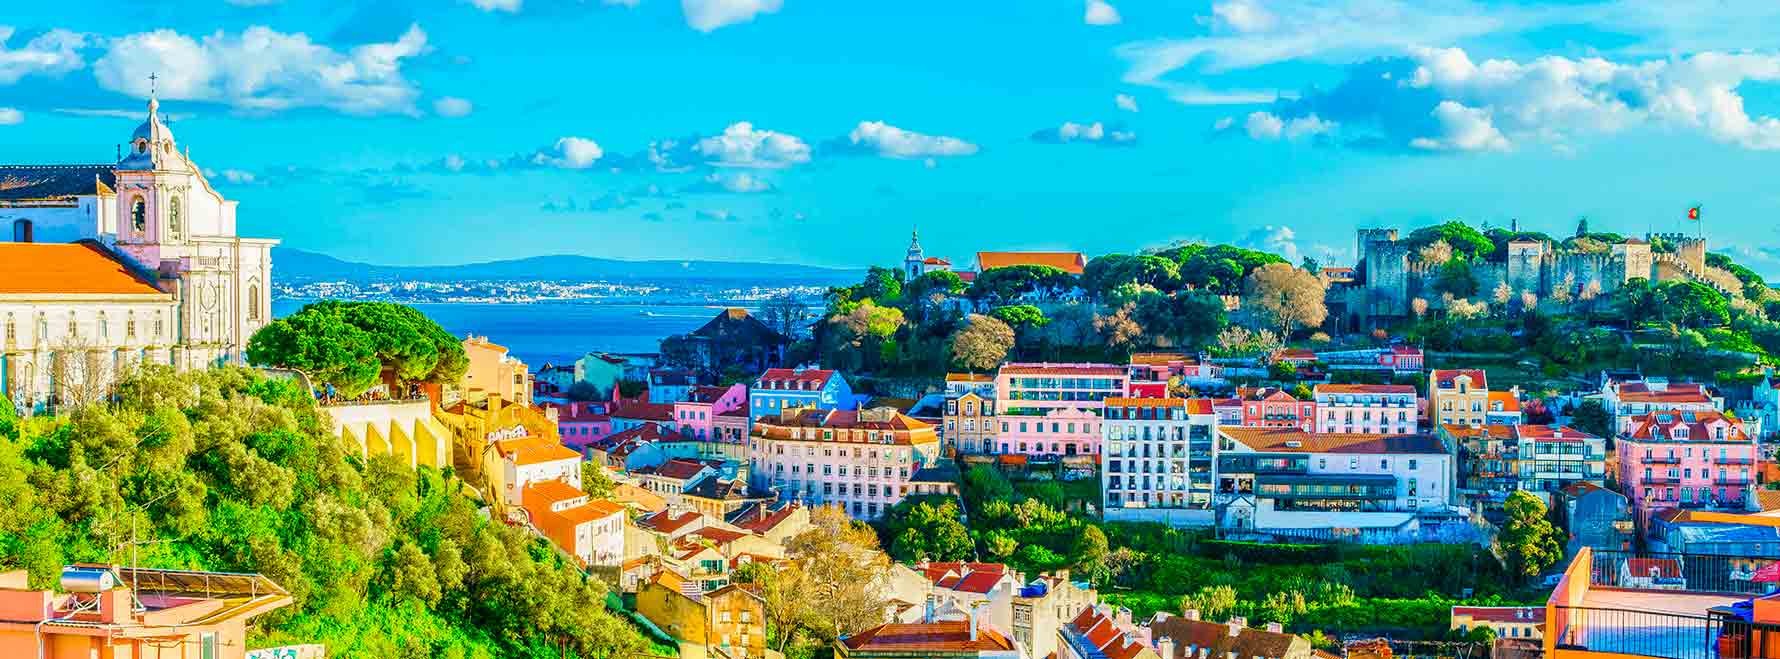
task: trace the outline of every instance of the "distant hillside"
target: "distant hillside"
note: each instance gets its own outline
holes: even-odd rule
[[[479,280],[659,281],[676,280],[733,281],[740,283],[805,283],[815,285],[845,284],[856,281],[862,273],[852,270],[790,264],[708,261],[632,261],[571,255],[554,255],[446,266],[394,266],[359,263],[298,249],[275,247],[272,253],[278,279],[289,282],[345,280],[356,282],[400,280],[420,281]]]

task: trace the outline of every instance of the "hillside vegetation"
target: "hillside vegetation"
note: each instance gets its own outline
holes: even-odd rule
[[[164,367],[149,367],[122,380],[115,403],[91,405],[59,418],[16,419],[0,411],[0,416],[0,524],[0,569],[27,568],[36,587],[53,586],[62,564],[74,562],[130,562],[132,545],[142,567],[265,573],[292,592],[296,604],[257,620],[252,647],[318,641],[335,657],[607,657],[646,648],[636,631],[605,611],[606,586],[567,564],[541,540],[485,518],[450,473],[408,467],[385,455],[364,462],[328,434],[326,421],[302,386],[237,367],[177,374]]]

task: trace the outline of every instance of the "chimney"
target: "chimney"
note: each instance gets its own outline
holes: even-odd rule
[[[1240,616],[1231,616],[1226,623],[1228,630],[1229,636],[1234,637],[1239,636],[1241,632],[1247,625],[1246,617]]]
[[[1267,631],[1276,634],[1283,634],[1283,624],[1276,622],[1268,622],[1266,626]]]
[[[1171,637],[1163,637],[1158,639],[1155,645],[1158,655],[1163,659],[1174,659],[1174,643]]]
[[[1200,620],[1200,612],[1196,609],[1187,609],[1182,612],[1182,616],[1186,619],[1196,621]]]
[[[979,606],[973,606],[969,611],[968,629],[970,641],[974,642],[978,640],[978,629],[980,622]]]
[[[495,421],[495,416],[502,407],[502,396],[497,393],[489,393],[487,397],[487,406],[488,418],[491,423]]]
[[[30,243],[34,242],[34,234],[32,221],[27,219],[19,219],[14,221],[13,226],[13,241],[21,243]]]

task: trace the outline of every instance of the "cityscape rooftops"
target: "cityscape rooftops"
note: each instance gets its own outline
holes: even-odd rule
[[[754,388],[758,390],[802,390],[813,391],[821,388],[838,372],[827,369],[809,369],[769,368],[755,382]]]
[[[1115,620],[1097,607],[1089,606],[1068,623],[1069,630],[1075,633],[1089,646],[1096,650],[1107,659],[1133,659],[1147,647],[1120,628]]]
[[[575,451],[550,438],[533,436],[510,439],[496,442],[495,447],[500,454],[517,465],[530,465],[562,460],[579,460],[581,456]]]
[[[899,656],[919,657],[926,653],[942,653],[953,654],[993,652],[1010,652],[1016,649],[1012,641],[992,627],[980,626],[973,632],[970,621],[940,621],[915,623],[892,623],[873,627],[844,638],[839,641],[852,654],[895,653]]]
[[[1686,404],[1707,405],[1713,403],[1713,398],[1705,385],[1696,383],[1655,383],[1647,381],[1625,383],[1617,386],[1616,396],[1620,402],[1629,403],[1663,404],[1676,405]]]
[[[1447,453],[1440,441],[1426,434],[1402,434],[1390,435],[1347,433],[1313,433],[1293,428],[1219,427],[1218,432],[1256,452],[1395,454],[1425,455]]]
[[[585,497],[588,496],[585,492],[560,479],[550,479],[534,481],[526,484],[523,499],[526,503],[535,503],[546,506],[562,501]]]
[[[1513,391],[1491,391],[1488,396],[1491,412],[1521,412],[1521,403]]]
[[[635,401],[627,401],[613,404],[610,408],[608,416],[612,418],[629,419],[645,421],[670,422],[674,421],[674,406],[670,403],[654,403]]]
[[[1742,422],[1717,411],[1657,411],[1634,417],[1631,429],[1627,434],[1627,438],[1637,441],[1731,442],[1744,443],[1751,441],[1744,431]]]
[[[756,431],[766,436],[779,439],[790,439],[791,435],[779,436],[775,429],[792,428],[821,428],[825,429],[910,431],[932,429],[932,425],[909,416],[891,408],[877,408],[862,410],[824,410],[800,408],[783,411],[779,416],[762,416],[756,423]],[[866,437],[853,438],[851,433],[836,433],[833,441],[868,441]]]
[[[1550,442],[1555,441],[1576,441],[1597,440],[1601,438],[1569,426],[1543,425],[1524,424],[1513,427],[1518,438],[1524,441]]]

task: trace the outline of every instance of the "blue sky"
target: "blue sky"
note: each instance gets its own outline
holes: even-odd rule
[[[170,0],[145,4],[68,0],[11,7],[0,13],[0,146],[13,162],[106,162],[139,120],[152,71],[180,142],[240,206],[241,231],[345,258],[385,263],[447,263],[560,252],[612,257],[762,260],[845,266],[895,262],[917,224],[928,252],[966,264],[977,249],[1064,248],[1104,254],[1191,239],[1231,242],[1345,263],[1358,225],[1414,226],[1453,217],[1567,234],[1584,215],[1598,231],[1679,230],[1687,206],[1704,204],[1708,238],[1763,272],[1780,273],[1780,188],[1772,184],[1780,157],[1780,4],[1646,0],[1488,3],[1452,0],[1307,0],[935,2],[864,3],[799,0],[375,0],[358,4],[299,0]]]

